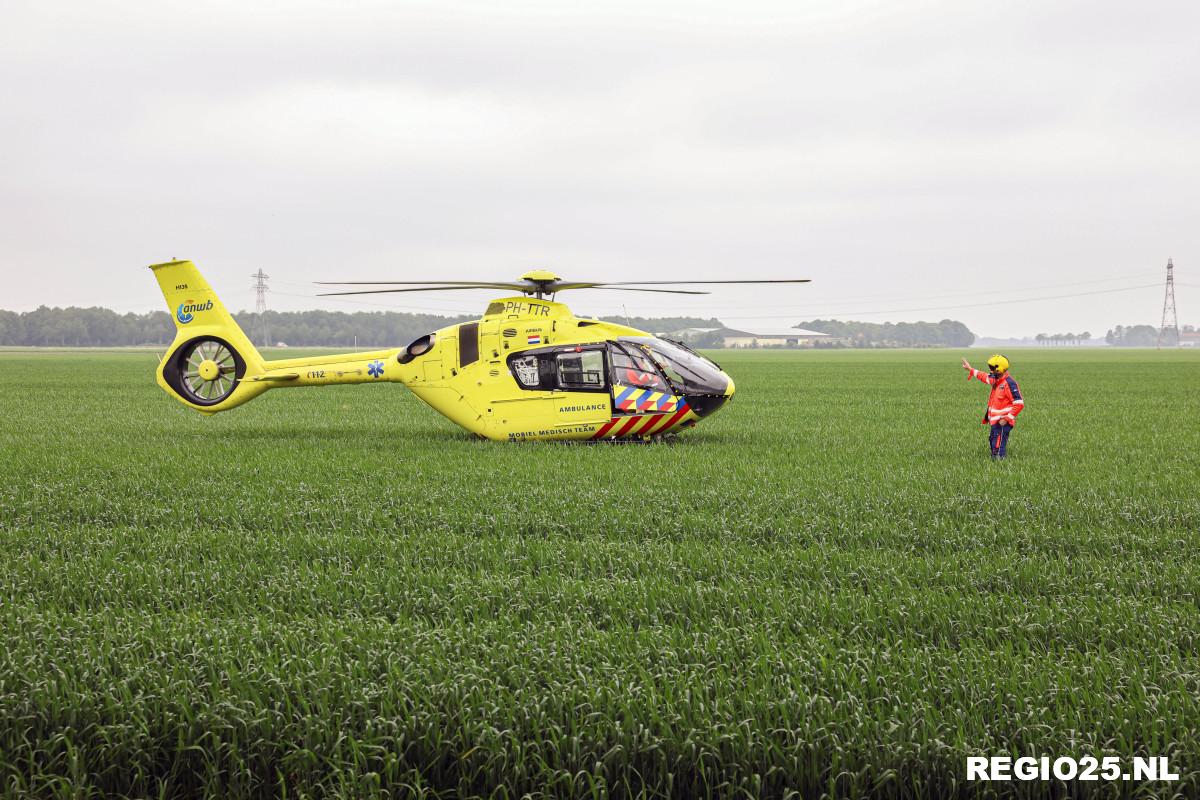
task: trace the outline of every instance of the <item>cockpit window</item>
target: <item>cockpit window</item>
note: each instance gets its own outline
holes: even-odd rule
[[[667,378],[682,394],[723,394],[728,386],[728,380],[714,362],[694,352],[664,340],[652,337],[622,337],[620,341],[639,350],[647,356],[660,368]]]
[[[618,384],[667,392],[672,391],[659,373],[657,368],[647,355],[636,347],[625,348],[618,344],[614,344],[611,350],[613,384]]]

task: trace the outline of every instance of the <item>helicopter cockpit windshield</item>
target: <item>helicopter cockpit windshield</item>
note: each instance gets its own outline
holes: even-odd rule
[[[671,388],[649,355],[640,348],[631,344],[622,345],[610,342],[610,356],[612,368],[612,381],[614,385],[623,385],[663,392],[672,392]]]
[[[688,395],[723,395],[729,386],[729,380],[715,363],[693,351],[669,341],[653,337],[620,337],[619,341],[633,358],[648,356],[670,382],[677,393]]]

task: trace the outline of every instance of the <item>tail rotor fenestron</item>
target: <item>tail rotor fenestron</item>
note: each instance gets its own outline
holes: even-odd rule
[[[173,359],[172,367],[176,384],[181,392],[190,402],[204,406],[216,405],[228,398],[236,388],[245,371],[245,364],[231,344],[214,337],[203,337],[181,347]]]

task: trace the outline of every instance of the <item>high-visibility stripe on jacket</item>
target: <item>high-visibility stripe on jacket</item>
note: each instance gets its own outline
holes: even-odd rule
[[[1024,410],[1025,402],[1016,381],[1008,374],[997,376],[972,368],[970,375],[991,387],[987,405],[982,421],[983,424],[995,424],[1004,419],[1011,425],[1015,425],[1015,417]]]

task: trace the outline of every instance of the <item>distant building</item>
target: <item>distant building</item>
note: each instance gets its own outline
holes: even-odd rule
[[[1179,345],[1181,347],[1200,347],[1200,331],[1185,331],[1180,334]]]
[[[824,333],[797,328],[765,328],[757,327],[753,332],[727,328],[721,331],[722,345],[727,348],[790,347],[809,347],[829,341],[830,337]]]
[[[796,328],[756,328],[753,332],[744,330],[723,327],[721,328],[689,328],[666,332],[657,332],[657,336],[678,340],[693,346],[706,347],[741,348],[789,347],[793,348],[814,346],[819,342],[823,344],[831,344],[836,340],[824,333]]]

